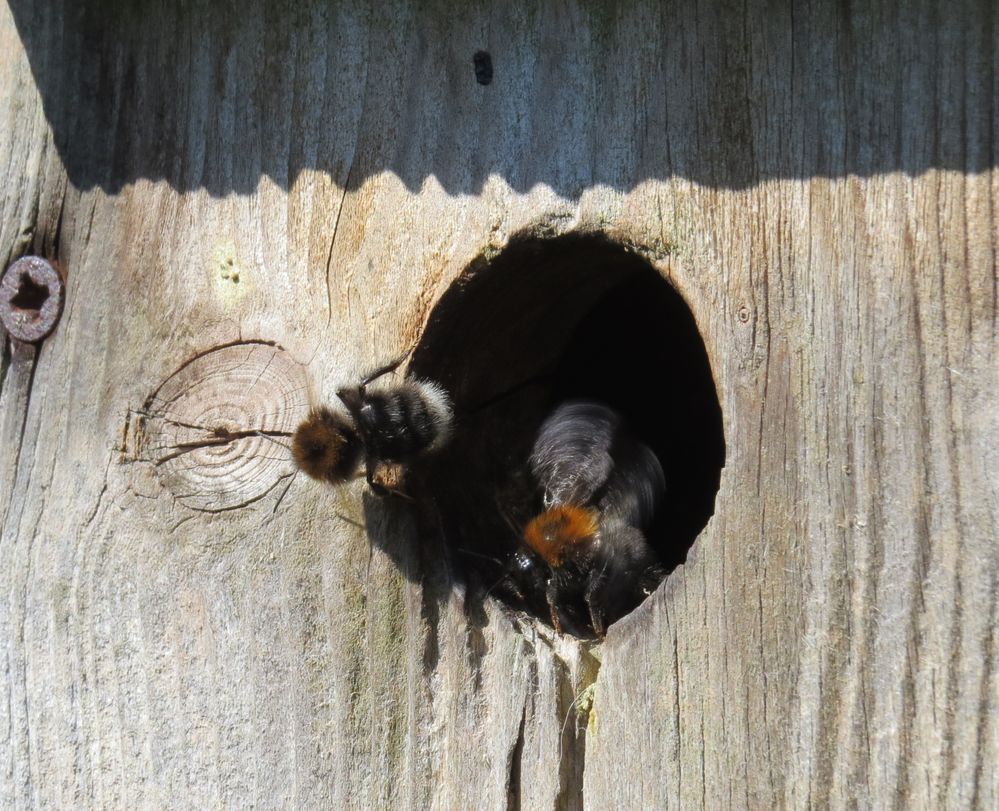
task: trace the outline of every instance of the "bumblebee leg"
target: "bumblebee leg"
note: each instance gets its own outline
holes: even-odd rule
[[[519,585],[518,585],[510,572],[506,572],[500,578],[487,592],[487,594],[492,593],[493,589],[498,589],[500,593],[503,593],[512,598],[523,606],[527,606],[527,599]]]
[[[374,479],[373,474],[373,468],[369,465],[366,472],[366,480],[368,485],[375,494],[382,497],[389,493],[389,489]]]
[[[388,364],[375,370],[364,377],[358,386],[363,393],[365,387],[380,377],[392,372],[396,370],[405,360],[410,355],[410,350],[408,350]]]
[[[380,377],[392,372],[409,356],[409,350],[407,352],[386,365],[366,375],[357,386],[343,386],[335,392],[339,398],[360,426],[358,414],[364,402],[366,386]]]
[[[402,499],[411,503],[416,503],[416,499],[412,496],[400,490],[393,488],[385,487],[385,492],[389,495]]]
[[[351,415],[360,427],[358,419],[358,413],[363,403],[364,394],[363,387],[345,387],[338,389],[336,393],[338,398],[344,403]]]
[[[384,485],[377,481],[373,477],[373,467],[369,467],[366,474],[366,481],[373,492],[380,497],[390,496],[389,495],[401,498],[407,501],[414,502],[416,500],[411,496],[398,489]]]
[[[563,633],[557,605],[558,595],[558,590],[553,578],[547,582],[546,591],[546,596],[549,608],[553,629],[560,635]]]
[[[593,578],[587,586],[584,597],[589,610],[592,628],[598,638],[603,639],[606,635],[606,627],[604,621],[603,611],[600,602],[600,587],[604,581],[600,578]]]

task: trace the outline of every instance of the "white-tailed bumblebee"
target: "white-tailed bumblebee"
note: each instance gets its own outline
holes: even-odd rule
[[[434,452],[446,443],[451,433],[453,413],[450,397],[439,384],[426,380],[407,380],[399,384],[369,391],[368,387],[379,378],[396,370],[404,356],[369,374],[358,385],[339,389],[336,394],[348,411],[347,415],[324,406],[313,409],[292,436],[292,453],[296,465],[310,477],[333,484],[340,484],[356,476],[363,460],[365,464],[367,481],[374,491],[381,494],[391,491],[374,479],[375,470],[382,464],[405,464],[424,454]]]
[[[653,451],[628,432],[619,414],[603,404],[579,399],[560,404],[541,425],[529,457],[530,472],[541,491],[543,511],[527,523],[521,536],[529,552],[521,569],[537,565],[539,558],[549,569],[543,590],[554,628],[581,635],[579,614],[587,613],[591,630],[599,637],[604,637],[608,625],[636,606],[661,581],[662,567],[643,534],[653,519],[667,488],[662,468]],[[519,577],[525,585],[538,581],[537,571]],[[580,612],[580,600],[586,609]]]

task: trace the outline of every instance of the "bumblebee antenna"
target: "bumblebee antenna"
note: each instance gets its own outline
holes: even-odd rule
[[[511,532],[514,538],[520,539],[522,535],[522,527],[519,527],[505,507],[500,498],[498,493],[494,495],[494,502],[497,512]]]
[[[476,552],[462,547],[456,547],[456,549],[459,553],[467,556],[489,561],[504,569],[508,568],[510,564],[503,564],[503,562],[495,557]]]
[[[472,414],[476,414],[486,409],[495,405],[525,389],[535,385],[539,385],[552,379],[555,374],[551,371],[547,371],[516,384],[505,391],[493,395],[471,408],[465,413]]]

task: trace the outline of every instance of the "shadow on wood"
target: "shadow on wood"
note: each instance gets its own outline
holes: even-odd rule
[[[179,190],[205,189],[213,195],[254,192],[263,176],[287,190],[304,171],[324,172],[341,187],[358,188],[367,177],[388,170],[414,191],[432,177],[451,194],[476,193],[494,173],[519,192],[544,183],[569,198],[598,183],[626,189],[644,180],[680,176],[709,186],[741,188],[771,178],[867,176],[898,171],[915,176],[933,167],[977,172],[996,165],[991,139],[995,5],[983,0],[958,4],[889,2],[847,15],[848,4],[827,4],[796,16],[790,3],[756,3],[734,9],[722,0],[568,5],[516,10],[501,1],[463,9],[450,3],[342,4],[246,3],[234,14],[227,4],[100,0],[78,10],[74,3],[12,0],[11,6],[62,160],[75,187],[114,191],[140,179],[165,180]],[[490,54],[495,76],[488,86],[477,82],[473,56],[483,49]],[[566,31],[555,40],[542,33]]]

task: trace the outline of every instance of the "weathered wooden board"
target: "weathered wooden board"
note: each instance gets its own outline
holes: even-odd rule
[[[0,806],[9,807],[719,808],[723,807],[999,807],[999,360],[997,356],[997,15],[994,3],[554,2],[512,10],[511,4],[131,3],[10,0],[0,8],[0,260],[31,252],[59,258],[68,278],[66,313],[40,348],[6,345],[0,379]],[[149,448],[167,427],[155,396],[191,358],[202,357],[205,419],[261,415],[273,426],[416,340],[433,305],[473,258],[526,227],[550,234],[595,227],[652,249],[657,265],[687,300],[704,336],[723,408],[728,456],[714,516],[685,565],[598,647],[557,639],[491,606],[473,608],[432,544],[421,545],[406,511],[372,501],[361,484],[335,494],[289,472],[265,439],[249,438],[192,452],[192,467],[212,496],[193,505]],[[490,51],[495,80],[477,85],[471,55]],[[231,476],[246,490],[227,502]],[[569,707],[582,690],[589,713]]]

